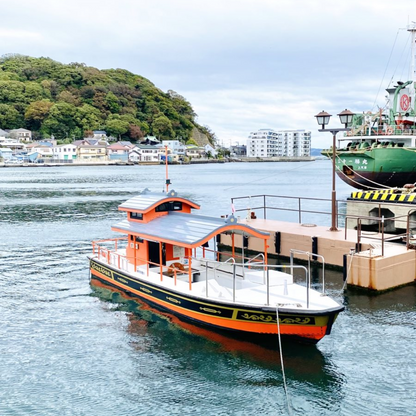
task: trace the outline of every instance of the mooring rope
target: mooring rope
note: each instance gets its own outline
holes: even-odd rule
[[[287,386],[285,373],[284,366],[282,348],[279,317],[278,306],[277,304],[276,307],[276,314],[277,328],[278,334],[279,350],[281,366],[282,371],[283,381],[286,398],[287,405],[288,409],[288,413],[290,416],[293,414],[292,410],[288,391]]]

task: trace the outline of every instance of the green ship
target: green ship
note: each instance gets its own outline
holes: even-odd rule
[[[388,97],[386,108],[375,113],[369,112],[355,115],[352,122],[350,131],[338,141],[336,152],[336,170],[339,177],[348,184],[359,189],[372,189],[392,187],[402,187],[407,184],[416,184],[416,123],[415,100],[416,76],[415,62],[416,46],[416,24],[412,23],[407,29],[411,37],[411,70],[412,80],[405,82],[397,82],[396,86],[387,89]],[[323,150],[322,154],[332,159],[332,149]]]

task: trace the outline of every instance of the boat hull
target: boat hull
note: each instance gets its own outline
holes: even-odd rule
[[[383,147],[364,150],[338,150],[336,153],[336,170],[339,177],[345,182],[358,189],[373,188],[396,187],[402,187],[406,184],[416,182],[416,149],[400,147]],[[332,152],[330,151],[324,154],[332,159]]]
[[[256,307],[240,304],[228,304],[210,299],[206,300],[196,296],[186,295],[148,282],[132,276],[127,273],[100,262],[95,259],[90,259],[91,284],[96,280],[123,291],[132,296],[149,303],[164,311],[168,311],[183,319],[189,320],[200,325],[208,326],[212,328],[236,334],[241,337],[252,339],[259,337],[276,337],[278,332],[277,325],[277,315],[275,307]],[[279,308],[279,320],[280,332],[283,337],[310,343],[315,343],[331,332],[332,325],[338,315],[344,308],[340,306],[331,310],[321,311],[301,311]]]

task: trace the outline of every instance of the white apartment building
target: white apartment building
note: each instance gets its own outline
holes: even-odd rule
[[[250,133],[247,143],[247,157],[259,157],[263,158],[268,157],[310,157],[311,141],[311,132],[303,130],[285,130],[275,131],[271,129],[260,129],[259,131]]]
[[[260,158],[277,156],[277,149],[278,133],[271,129],[261,129],[256,132],[251,132],[248,139],[247,144],[247,157],[262,157]]]

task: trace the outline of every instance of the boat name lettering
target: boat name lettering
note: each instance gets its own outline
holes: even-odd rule
[[[204,307],[200,307],[200,310],[210,313],[221,314],[221,311],[209,308]]]
[[[152,294],[152,291],[144,287],[140,287],[140,290],[143,292],[150,294]]]
[[[172,302],[172,303],[181,304],[181,301],[178,300],[174,298],[167,296],[166,295],[166,299]]]
[[[110,270],[106,268],[95,263],[92,263],[91,266],[92,269],[110,278],[112,278],[112,274]]]
[[[128,280],[125,279],[121,277],[117,277],[117,280],[122,283],[128,284],[129,283]]]

